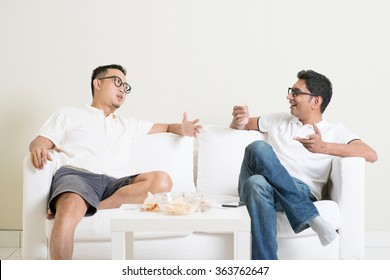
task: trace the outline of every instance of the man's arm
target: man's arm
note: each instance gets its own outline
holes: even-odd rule
[[[181,124],[154,124],[149,132],[149,134],[168,132],[173,133],[180,135],[194,137],[199,133],[200,133],[201,125],[197,125],[200,119],[196,119],[192,121],[189,121],[187,117],[187,113],[185,111],[183,114],[183,119]]]
[[[343,157],[352,156],[363,157],[367,161],[372,163],[376,161],[377,161],[378,158],[376,153],[371,147],[361,140],[354,140],[347,144],[341,144],[329,143],[327,144],[328,148],[328,153],[332,155]]]
[[[233,119],[230,125],[230,128],[241,130],[259,130],[258,125],[258,117],[249,117],[249,111],[247,106],[234,106],[232,114],[233,115]]]
[[[323,142],[320,131],[315,123],[312,125],[316,134],[309,135],[308,138],[294,138],[298,141],[303,144],[303,146],[311,152],[315,153],[319,153],[328,154],[333,156],[346,157],[363,157],[367,161],[372,163],[378,160],[376,152],[367,144],[360,139],[354,140],[347,144],[332,143],[328,142]]]
[[[47,162],[47,160],[52,160],[51,156],[50,158],[49,150],[54,148],[55,146],[53,142],[45,137],[41,136],[37,136],[31,143],[29,147],[31,161],[34,167],[40,170],[44,168],[44,166]]]

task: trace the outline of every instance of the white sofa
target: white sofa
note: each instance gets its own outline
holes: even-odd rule
[[[245,147],[255,140],[263,139],[260,133],[252,131],[240,131],[222,127],[209,125],[204,127],[200,136],[196,139],[167,133],[144,136],[133,140],[133,156],[127,172],[134,173],[155,170],[164,170],[171,175],[173,182],[172,191],[197,191],[209,198],[217,198],[222,200],[237,199],[237,185],[239,172]],[[310,228],[298,234],[294,234],[284,214],[277,215],[278,249],[279,259],[364,259],[364,173],[365,163],[363,158],[334,158],[328,188],[328,200],[317,201],[315,204],[321,214],[332,224],[339,234],[338,238],[328,246],[322,247],[317,236]],[[233,259],[233,237],[231,233],[195,232],[145,233],[136,233],[135,250],[135,259]],[[51,162],[41,171],[34,170],[27,155],[23,164],[24,173],[23,194],[23,258],[28,259],[48,259],[48,247],[52,221],[46,219],[47,202],[53,172],[56,162]],[[119,209],[99,210],[94,216],[83,218],[76,230],[75,236],[74,259],[111,259],[110,226],[110,217]]]

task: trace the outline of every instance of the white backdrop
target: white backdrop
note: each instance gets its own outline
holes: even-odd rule
[[[296,81],[296,73],[303,69],[312,69],[327,75],[333,83],[334,95],[324,117],[333,122],[342,122],[378,151],[379,162],[367,165],[366,184],[366,230],[379,231],[390,231],[390,221],[387,217],[390,212],[390,187],[386,176],[390,166],[386,135],[386,121],[390,121],[389,110],[389,82],[390,45],[388,33],[390,23],[386,1],[333,0],[325,1],[303,0],[292,1],[240,0],[111,0],[60,1],[50,0],[0,0],[0,135],[0,229],[22,229],[22,160],[28,152],[28,146],[45,120],[60,106],[91,102],[90,75],[94,67],[105,64],[118,63],[128,68],[127,78],[133,89],[120,113],[157,122],[181,122],[182,111],[187,111],[190,118],[200,117],[202,124],[230,125],[232,106],[247,103],[252,115],[290,110],[286,98],[287,88]]]

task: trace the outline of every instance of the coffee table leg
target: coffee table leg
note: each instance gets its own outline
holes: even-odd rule
[[[133,232],[112,232],[111,240],[112,252],[112,259],[115,260],[133,259],[134,257],[134,252],[133,248],[134,236]]]
[[[239,260],[250,260],[251,258],[251,236],[250,232],[235,232],[234,235],[234,259]]]

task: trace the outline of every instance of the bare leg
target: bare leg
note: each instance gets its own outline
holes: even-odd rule
[[[50,259],[72,259],[74,240],[74,234],[76,226],[84,216],[88,208],[88,205],[82,197],[74,193],[64,193],[59,196],[56,203],[56,209],[55,218],[50,240]]]
[[[121,206],[122,204],[127,203],[141,204],[147,196],[147,192],[149,191],[152,193],[163,192],[167,192],[171,190],[172,186],[172,182],[169,175],[167,173],[160,171],[155,171],[153,172],[143,173],[137,176],[134,180],[132,184],[125,186],[121,188],[117,191],[110,197],[100,202],[98,209],[104,209],[117,208]]]

